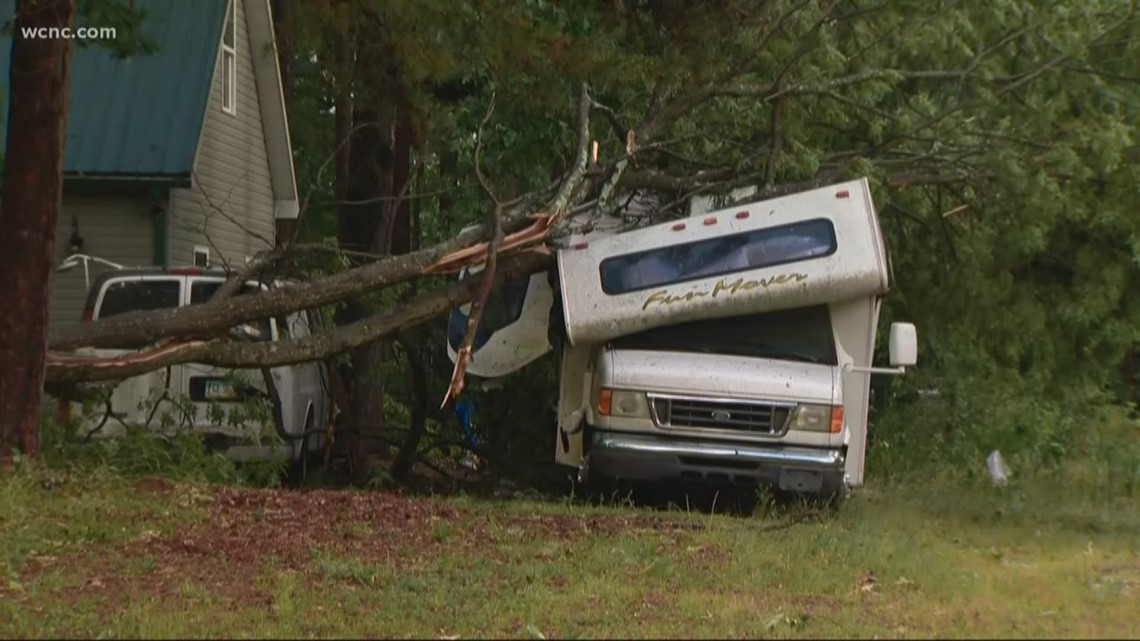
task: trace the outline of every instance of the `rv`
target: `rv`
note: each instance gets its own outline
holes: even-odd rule
[[[890,261],[867,181],[863,179],[626,231],[593,223],[558,250],[556,274],[537,274],[502,287],[488,308],[497,310],[476,336],[469,375],[499,378],[556,349],[561,364],[554,460],[577,469],[579,480],[616,479],[647,481],[689,480],[705,483],[747,483],[827,497],[841,496],[863,482],[870,374],[900,374],[916,362],[917,342],[914,325],[893,322],[889,334],[890,368],[873,367],[880,304],[892,285]],[[469,308],[455,309],[450,320],[449,353],[454,360]]]

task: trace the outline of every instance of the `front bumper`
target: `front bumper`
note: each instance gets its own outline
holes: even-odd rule
[[[651,482],[681,480],[715,483],[743,483],[769,485],[780,489],[811,493],[835,494],[844,488],[845,454],[844,450],[777,445],[722,443],[661,438],[656,436],[597,431],[593,435],[589,452],[588,475],[597,477]]]

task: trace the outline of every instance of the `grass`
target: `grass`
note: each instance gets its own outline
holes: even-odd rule
[[[1134,637],[1140,630],[1139,510],[1135,500],[1111,505],[1054,499],[1029,487],[1001,491],[940,481],[924,487],[869,486],[852,497],[838,514],[797,518],[797,511],[743,517],[574,503],[407,497],[367,492],[354,501],[387,500],[372,517],[351,509],[319,507],[337,496],[323,493],[281,508],[296,519],[282,529],[285,543],[249,558],[182,550],[185,538],[224,537],[241,513],[230,510],[211,487],[179,484],[157,493],[108,475],[62,475],[27,471],[0,478],[0,637],[415,637],[604,638],[657,637]],[[310,529],[318,518],[333,519],[331,528]],[[267,507],[255,520],[260,523],[276,513]]]

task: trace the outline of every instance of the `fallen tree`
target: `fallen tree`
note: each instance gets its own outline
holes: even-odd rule
[[[231,367],[268,367],[319,360],[380,339],[441,314],[455,306],[472,301],[480,309],[495,283],[548,269],[553,263],[550,252],[541,244],[568,211],[586,179],[589,143],[589,117],[592,104],[587,86],[581,86],[578,114],[578,150],[574,163],[555,191],[550,187],[515,200],[507,213],[496,199],[490,242],[478,242],[488,236],[484,228],[459,234],[455,239],[421,251],[389,258],[312,281],[290,284],[246,297],[230,296],[240,282],[264,272],[284,259],[290,248],[279,248],[232,275],[211,301],[202,305],[126,314],[64,330],[52,337],[46,364],[46,385],[121,379],[174,364],[192,362]],[[496,269],[489,269],[482,275],[417,297],[403,305],[318,335],[271,344],[237,342],[226,339],[224,331],[241,323],[340,302],[383,287],[434,274],[447,274],[484,261],[494,266],[500,253],[519,255]],[[82,348],[116,348],[137,341],[161,342],[139,352],[111,357],[62,352]],[[453,395],[461,391],[465,361],[460,358],[449,393]],[[553,190],[541,213],[531,213],[534,203]],[[478,328],[478,315],[473,315],[466,341]],[[473,281],[482,281],[475,291]]]
[[[937,190],[966,185],[967,189],[947,193],[956,206],[968,193],[985,193],[994,173],[989,158],[1036,149],[1034,141],[1001,130],[987,131],[961,115],[973,109],[1000,112],[1009,97],[1025,92],[1029,85],[1060,73],[1056,59],[1040,55],[1026,61],[1008,52],[1043,38],[1041,25],[1009,26],[987,33],[973,49],[945,56],[938,69],[920,55],[909,69],[888,54],[892,47],[887,35],[863,44],[854,28],[873,17],[837,11],[838,4],[810,10],[799,4],[771,12],[747,38],[760,51],[774,38],[802,44],[782,53],[787,59],[768,63],[730,48],[719,65],[655,78],[647,96],[636,96],[637,107],[610,108],[583,86],[578,97],[576,153],[559,181],[510,201],[495,204],[493,221],[434,246],[253,295],[220,297],[203,305],[126,314],[51,332],[45,379],[51,384],[120,378],[173,363],[195,361],[241,368],[317,359],[381,338],[443,313],[453,305],[479,300],[489,288],[475,292],[471,281],[420,295],[409,302],[319,336],[274,344],[235,344],[225,337],[230,327],[264,318],[330,305],[411,280],[456,272],[467,266],[500,260],[480,278],[500,278],[549,268],[549,242],[564,233],[566,218],[575,213],[619,210],[622,197],[637,192],[668,195],[659,213],[676,213],[691,196],[725,192],[737,186],[756,185],[756,197],[776,195],[855,175],[873,174],[881,185],[930,187]],[[287,247],[275,250],[231,277],[234,284],[289,260],[305,248]],[[729,160],[711,152],[700,158],[701,145],[685,145],[715,129],[741,154]],[[142,341],[152,343],[151,349],[110,360],[75,355],[79,348],[119,348]],[[607,158],[600,163],[589,123],[592,113],[604,116],[610,134],[603,143]],[[823,33],[861,55],[841,65],[827,56]],[[813,151],[797,150],[795,139],[817,129],[832,132]],[[1089,43],[1107,42],[1125,18],[1109,20],[1088,34]],[[1050,179],[1068,180],[1044,162],[1041,169]],[[685,136],[666,138],[685,117]],[[624,123],[634,108],[635,124]]]
[[[161,345],[132,354],[111,358],[53,354],[48,363],[47,382],[52,384],[117,380],[176,364],[192,362],[234,368],[273,367],[321,360],[361,345],[394,335],[404,329],[439,316],[452,308],[472,301],[480,291],[482,278],[474,275],[446,287],[417,296],[401,306],[340,327],[334,331],[272,343],[257,343],[233,340],[224,337],[165,342]],[[496,284],[553,267],[553,259],[548,255],[534,252],[506,259],[500,264],[494,280]]]

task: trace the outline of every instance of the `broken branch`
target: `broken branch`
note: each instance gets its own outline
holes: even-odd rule
[[[487,245],[486,264],[479,290],[472,301],[463,339],[458,350],[451,379],[447,391],[441,404],[441,408],[447,404],[448,400],[457,396],[462,392],[466,366],[471,357],[474,338],[478,328],[486,302],[490,294],[496,273],[498,246],[503,236],[501,221],[502,204],[495,195],[482,171],[480,160],[482,147],[483,131],[494,110],[495,93],[493,93],[488,111],[478,129],[475,152],[475,171],[480,182],[495,204],[491,217],[492,237]]]

